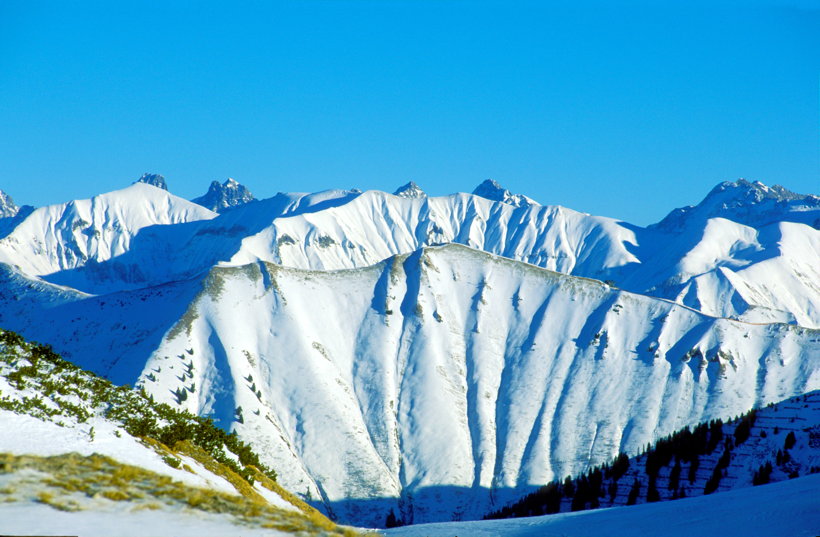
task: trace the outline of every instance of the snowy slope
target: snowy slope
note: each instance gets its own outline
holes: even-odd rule
[[[730,537],[745,537],[753,535],[772,537],[814,537],[820,527],[820,511],[817,504],[817,496],[820,489],[820,475],[813,475],[780,483],[708,496],[675,501],[564,514],[506,520],[429,524],[392,529],[384,532],[388,537],[448,537],[459,536],[482,537],[541,537],[551,535],[570,537],[653,537],[659,535],[670,537],[713,536]]]
[[[633,452],[660,436],[707,419],[732,416],[759,405],[820,387],[820,337],[816,331],[785,325],[755,325],[708,317],[683,307],[454,245],[424,250],[363,269],[333,272],[302,271],[267,264],[214,268],[206,279],[100,297],[70,296],[51,286],[54,302],[38,306],[43,290],[19,285],[17,299],[5,298],[1,304],[4,323],[27,334],[49,334],[48,341],[74,361],[124,383],[138,381],[158,399],[200,414],[208,414],[249,441],[278,469],[285,486],[325,504],[342,519],[381,524],[390,509],[404,510],[405,519],[428,520],[484,514],[493,500],[502,502],[547,481],[610,459],[620,450]]]
[[[154,524],[143,526],[127,526],[129,518],[136,524],[144,517],[134,514],[149,510],[165,521],[177,517],[182,519],[172,525],[185,529],[192,525],[206,532],[238,530],[242,524],[278,530],[273,534],[330,535],[340,535],[344,532],[273,482],[274,473],[247,454],[247,449],[210,425],[197,425],[193,418],[157,405],[128,388],[117,387],[71,365],[44,347],[26,342],[13,333],[0,331],[0,512],[3,530],[31,534],[38,531],[72,533],[165,535],[170,528]],[[60,527],[45,510],[79,513],[71,517],[62,517]],[[38,524],[29,517],[36,512],[42,517]]]
[[[512,518],[674,500],[705,495],[781,481],[820,472],[820,391],[815,391],[745,413],[732,421],[715,420],[679,431],[655,444],[641,455],[630,459],[623,453],[611,464],[594,469],[583,475],[556,480],[512,504],[498,508],[485,518]]]
[[[40,276],[78,267],[91,262],[100,263],[125,253],[138,233],[148,226],[178,224],[192,221],[214,218],[216,214],[202,207],[172,195],[162,189],[143,183],[136,183],[124,189],[90,198],[36,209],[7,236],[0,240],[0,262],[15,266],[28,275]],[[132,275],[124,273],[117,276],[127,282]]]

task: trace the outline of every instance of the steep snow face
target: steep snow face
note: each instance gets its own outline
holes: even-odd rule
[[[687,227],[687,223],[693,220],[705,221],[710,218],[719,217],[755,227],[783,221],[798,222],[810,225],[820,230],[820,197],[813,195],[803,195],[792,192],[779,185],[770,187],[758,181],[751,182],[741,179],[734,182],[724,182],[716,186],[698,205],[675,209],[655,226],[669,230],[680,230]]]
[[[145,173],[134,183],[141,183],[148,184],[163,190],[168,190],[167,184],[163,175],[155,174]]]
[[[207,193],[201,197],[193,199],[192,202],[203,206],[210,210],[220,213],[228,209],[248,203],[256,199],[247,187],[230,178],[221,184],[217,181],[212,182]]]
[[[145,227],[176,224],[214,218],[216,214],[202,207],[172,195],[165,191],[143,183],[137,183],[124,189],[90,198],[36,209],[7,236],[0,240],[0,261],[17,267],[26,274],[40,276],[77,268],[88,263],[101,263],[127,252],[133,240]],[[131,275],[124,273],[117,276],[122,280],[128,281]]]
[[[475,195],[488,199],[501,202],[518,207],[534,205],[539,205],[535,201],[521,194],[513,194],[508,190],[504,188],[496,181],[491,179],[487,179],[475,188],[472,193]]]
[[[161,401],[214,417],[252,443],[280,470],[282,484],[319,502],[343,521],[379,525],[392,509],[404,520],[417,522],[478,516],[538,485],[608,460],[620,450],[632,453],[654,440],[690,424],[739,414],[749,408],[820,387],[820,333],[788,325],[761,326],[708,317],[675,304],[611,289],[602,283],[567,276],[453,245],[421,251],[364,269],[321,273],[261,264],[213,269],[202,292],[152,355],[137,382]]]

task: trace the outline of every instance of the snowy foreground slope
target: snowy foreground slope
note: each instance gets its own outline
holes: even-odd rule
[[[389,537],[494,537],[502,535],[506,537],[654,537],[660,535],[667,537],[717,536],[722,537],[745,537],[756,535],[771,537],[815,537],[820,527],[820,511],[817,500],[817,493],[820,488],[820,473],[780,483],[712,495],[674,501],[519,519],[428,524],[398,528],[383,531]]]
[[[156,404],[134,390],[113,385],[71,365],[45,347],[27,342],[12,332],[0,331],[0,522],[0,531],[25,534],[140,535],[196,534],[244,533],[246,528],[266,528],[269,535],[354,535],[351,531],[336,526],[275,483],[275,473],[259,462],[247,446],[202,420]]]

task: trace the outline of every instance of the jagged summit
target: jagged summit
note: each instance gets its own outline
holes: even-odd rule
[[[406,198],[423,198],[427,196],[425,192],[415,183],[415,182],[411,181],[398,188],[393,194],[396,196]]]
[[[249,189],[232,178],[228,178],[225,182],[221,184],[217,181],[212,181],[206,194],[191,201],[216,212],[222,212],[228,209],[245,204],[256,199],[252,194]]]
[[[144,173],[135,183],[143,183],[148,184],[167,191],[168,189],[167,184],[164,177],[160,174],[156,174]]]
[[[19,208],[14,202],[10,195],[1,190],[0,191],[0,218],[14,217],[18,214]]]
[[[780,185],[768,186],[759,181],[750,181],[741,178],[734,182],[728,181],[717,184],[698,205],[679,208],[672,211],[660,222],[655,226],[672,230],[682,229],[686,220],[704,220],[717,217],[725,218],[745,225],[760,226],[779,221],[798,222],[820,227],[820,197],[813,195],[804,195],[793,192]]]
[[[501,202],[518,207],[526,206],[537,205],[535,201],[521,194],[513,194],[508,190],[504,188],[496,181],[492,179],[487,179],[479,185],[473,190],[472,194],[488,199]]]

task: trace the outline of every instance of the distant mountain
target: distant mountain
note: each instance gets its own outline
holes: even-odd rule
[[[697,205],[675,209],[655,226],[670,230],[681,230],[693,221],[705,221],[711,218],[724,218],[747,226],[760,227],[776,222],[800,222],[820,230],[820,196],[798,194],[778,185],[770,187],[758,181],[750,182],[742,178],[734,182],[724,182],[718,185]]]
[[[0,218],[7,218],[16,216],[19,210],[19,209],[12,199],[8,194],[1,190],[0,191]]]
[[[144,173],[135,183],[141,183],[148,184],[167,191],[168,189],[165,179],[162,175],[156,174]]]
[[[504,188],[497,182],[491,179],[487,179],[474,189],[472,194],[488,199],[501,202],[518,207],[538,205],[535,201],[521,194],[513,194],[508,190]]]
[[[415,182],[411,181],[406,184],[398,188],[393,194],[400,197],[406,198],[410,198],[414,199],[426,197],[426,194]]]
[[[216,214],[200,206],[172,195],[165,190],[138,182],[126,188],[89,199],[42,207],[34,210],[5,237],[0,240],[0,262],[15,266],[25,274],[43,276],[87,265],[101,263],[129,251],[133,239],[142,229],[162,224],[176,224],[213,218]],[[128,282],[139,278],[139,267],[133,267],[131,274],[119,273],[113,276],[116,280]]]
[[[207,193],[200,197],[194,199],[191,201],[216,212],[220,213],[228,209],[236,207],[250,202],[256,199],[248,189],[230,177],[225,182],[221,184],[217,181],[212,182]]]

